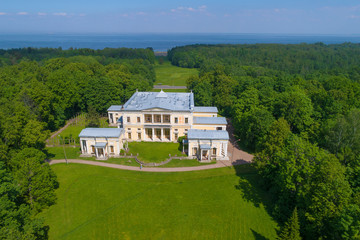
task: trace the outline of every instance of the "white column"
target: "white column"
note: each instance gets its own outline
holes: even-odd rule
[[[83,145],[82,141],[83,141],[80,137],[80,141],[81,153],[84,153]]]
[[[170,139],[171,143],[173,140],[172,136],[173,132],[172,133],[172,128],[169,129]]]
[[[161,128],[161,136],[160,134],[161,138],[160,136],[162,142],[164,138],[163,133],[163,128]]]
[[[152,141],[156,140],[155,139],[155,132],[153,127],[152,129]]]
[[[95,152],[97,158],[98,156],[98,149],[99,148],[95,147]]]

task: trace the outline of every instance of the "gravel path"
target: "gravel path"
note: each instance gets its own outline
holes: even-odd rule
[[[92,165],[112,168],[119,169],[136,171],[153,172],[180,172],[193,171],[210,169],[226,167],[229,167],[233,165],[231,161],[219,161],[215,164],[206,165],[202,166],[188,167],[166,168],[153,167],[153,168],[148,167],[144,167],[141,169],[138,167],[115,164],[102,162],[98,162],[85,160],[75,159],[67,159],[68,163],[74,163]],[[61,163],[66,163],[65,159],[61,159],[59,160],[53,160],[49,161],[50,166],[51,165]],[[234,165],[245,164],[247,163],[235,163]]]

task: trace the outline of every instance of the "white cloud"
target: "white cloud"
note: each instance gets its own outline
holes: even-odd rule
[[[26,12],[18,12],[17,15],[28,15],[28,13]]]
[[[207,6],[205,5],[203,5],[196,8],[192,7],[186,7],[180,6],[175,9],[172,9],[169,11],[174,12],[187,12],[185,11],[190,12],[205,12],[207,8]]]
[[[8,14],[4,12],[0,12],[0,16],[2,15],[6,15]]]
[[[63,12],[58,12],[60,13],[53,13],[54,16],[67,16],[67,13]]]
[[[48,13],[38,12],[38,15],[41,16],[46,16],[47,14]]]

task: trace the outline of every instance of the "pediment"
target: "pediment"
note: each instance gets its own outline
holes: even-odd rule
[[[163,108],[148,108],[150,109],[145,109],[142,111],[151,112],[158,112],[165,111],[169,111],[169,109]]]

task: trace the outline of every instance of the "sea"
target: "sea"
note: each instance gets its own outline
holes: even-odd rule
[[[131,48],[146,48],[150,47],[159,52],[163,52],[177,46],[181,46],[193,44],[245,44],[268,43],[290,44],[307,43],[314,43],[321,42],[327,44],[337,44],[347,42],[360,43],[360,35],[318,35],[296,34],[261,34],[209,33],[131,33],[124,34],[0,34],[0,49],[22,48],[26,47],[43,48],[60,48],[64,49],[75,48],[88,48],[93,49],[116,48],[122,47]]]

